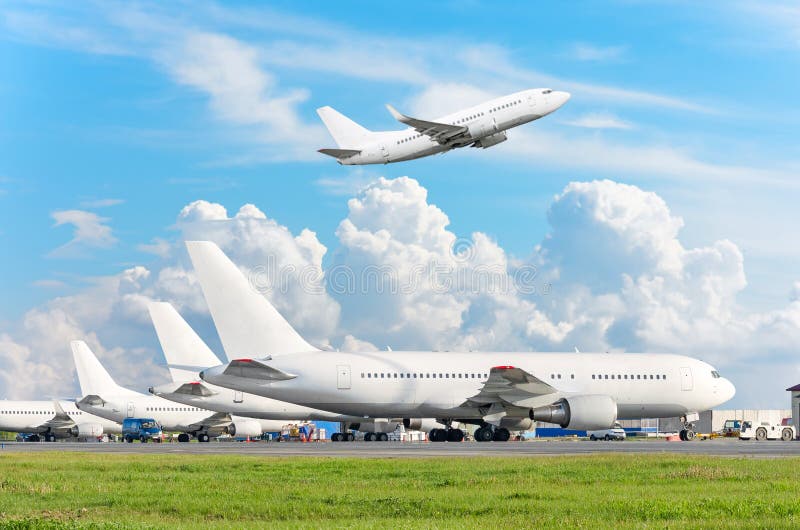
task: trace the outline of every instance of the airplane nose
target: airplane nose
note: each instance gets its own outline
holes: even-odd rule
[[[735,396],[736,391],[735,387],[732,382],[727,379],[723,379],[720,390],[720,394],[724,399],[725,402],[731,399]]]
[[[565,91],[560,91],[556,92],[558,104],[559,107],[564,105],[571,97],[571,94]]]

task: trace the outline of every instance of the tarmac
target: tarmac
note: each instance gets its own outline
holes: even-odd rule
[[[787,442],[775,441],[743,441],[736,439],[711,440],[686,442],[672,442],[661,440],[611,442],[580,440],[543,440],[516,442],[464,442],[458,443],[402,442],[240,442],[178,443],[144,444],[76,442],[3,442],[0,446],[0,454],[62,451],[79,452],[131,454],[224,454],[283,457],[337,457],[392,458],[508,456],[513,457],[531,457],[575,455],[622,454],[655,454],[767,458],[800,456],[800,441]]]

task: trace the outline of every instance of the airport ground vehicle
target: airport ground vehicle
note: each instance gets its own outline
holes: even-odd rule
[[[122,428],[122,434],[125,441],[131,444],[134,439],[138,439],[142,443],[146,443],[151,439],[159,444],[162,441],[163,435],[160,425],[152,418],[127,418],[123,421]]]
[[[726,420],[722,429],[718,432],[719,436],[726,437],[738,437],[742,429],[742,420]]]
[[[602,439],[607,441],[611,440],[624,441],[626,438],[626,432],[619,425],[615,425],[611,428],[607,429],[587,431],[587,436],[593,441]]]
[[[740,439],[745,440],[755,439],[759,441],[768,440],[777,440],[790,441],[796,438],[796,432],[793,425],[783,425],[779,423],[762,422],[758,423],[743,420],[740,435]]]

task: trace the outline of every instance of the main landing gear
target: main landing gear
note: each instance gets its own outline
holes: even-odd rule
[[[464,433],[461,429],[453,428],[440,429],[432,429],[428,434],[429,441],[434,442],[461,442],[464,438]]]
[[[377,441],[384,442],[388,441],[388,433],[373,433],[367,432],[364,436],[364,441]]]
[[[487,442],[491,441],[500,442],[507,442],[510,438],[510,431],[505,428],[494,428],[490,425],[486,425],[479,428],[475,431],[475,440],[479,442]]]
[[[341,442],[339,441],[353,442],[355,439],[355,435],[350,432],[345,433],[336,433],[332,434],[331,439],[332,442]]]

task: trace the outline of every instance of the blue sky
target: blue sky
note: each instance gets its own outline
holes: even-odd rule
[[[4,250],[0,268],[0,331],[16,329],[27,311],[81,292],[97,280],[138,264],[149,268],[163,259],[142,247],[158,239],[174,242],[181,232],[174,226],[182,208],[198,198],[225,206],[231,214],[249,202],[295,234],[309,227],[332,252],[340,246],[336,231],[359,187],[378,177],[411,177],[428,191],[427,200],[445,212],[457,237],[485,233],[512,258],[528,259],[551,231],[547,210],[569,182],[608,179],[656,193],[683,223],[678,239],[688,249],[730,239],[743,254],[746,285],[737,291],[729,309],[743,317],[785,309],[800,275],[797,199],[800,192],[797,94],[800,87],[800,11],[790,3],[722,2],[646,2],[508,3],[458,2],[389,4],[310,2],[298,10],[295,2],[249,3],[59,3],[10,1],[0,9],[0,242]],[[389,102],[406,112],[432,117],[491,96],[543,85],[572,92],[572,100],[554,115],[510,133],[510,141],[482,153],[461,151],[398,165],[343,168],[314,150],[334,145],[317,121],[314,108],[329,104],[372,130],[399,128],[382,105]]]

